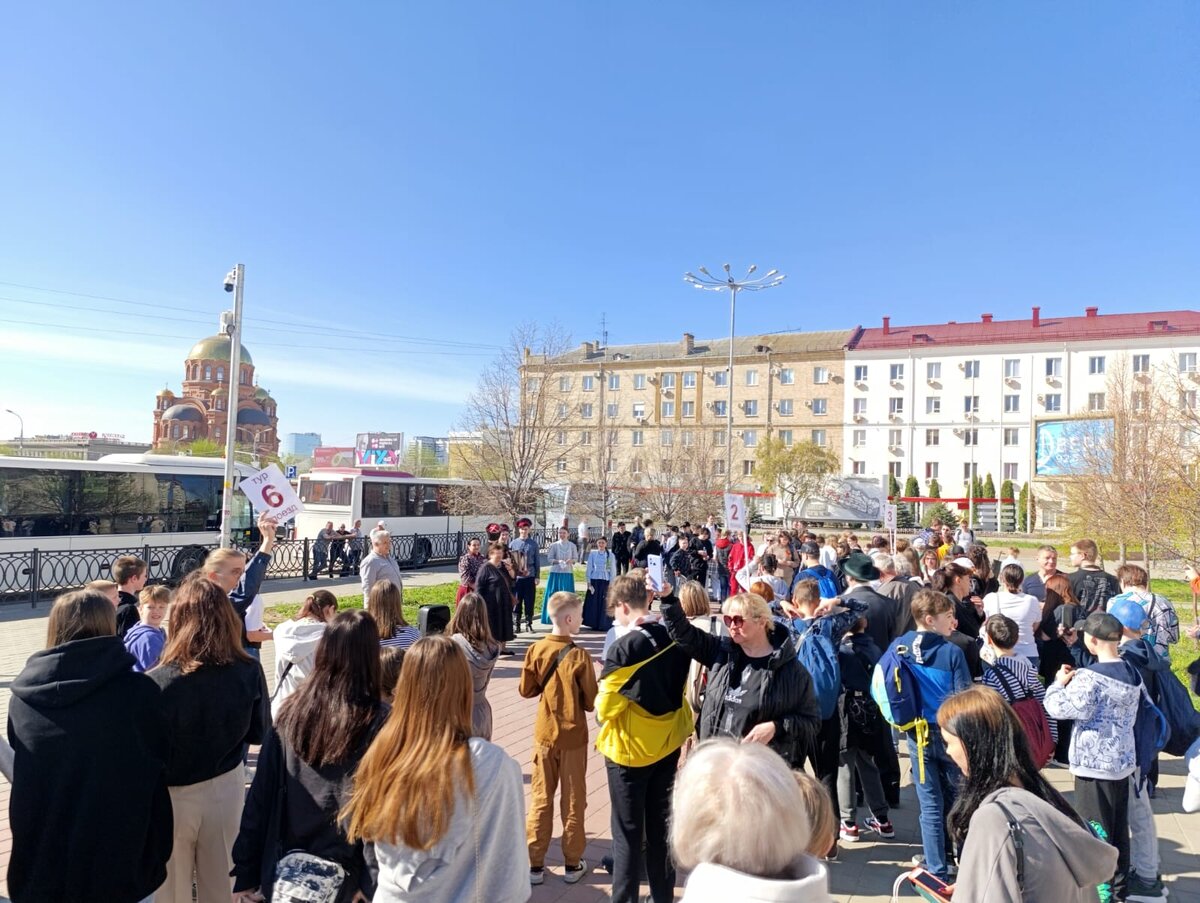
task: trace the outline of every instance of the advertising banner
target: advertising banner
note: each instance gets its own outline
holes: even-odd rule
[[[1035,477],[1059,477],[1108,472],[1110,468],[1105,463],[1112,447],[1114,426],[1111,418],[1040,421],[1036,424],[1035,442],[1036,454]]]

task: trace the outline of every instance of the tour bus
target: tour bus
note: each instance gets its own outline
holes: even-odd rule
[[[110,579],[111,562],[121,554],[150,555],[150,578],[174,582],[201,564],[208,551],[218,544],[224,474],[223,459],[145,454],[118,454],[91,461],[0,456],[0,593],[22,593],[31,590],[31,563],[36,549],[40,590],[51,590],[77,586],[96,579]],[[241,542],[257,541],[248,499],[235,490],[232,517],[233,536]],[[249,466],[237,465],[235,482],[255,472]]]

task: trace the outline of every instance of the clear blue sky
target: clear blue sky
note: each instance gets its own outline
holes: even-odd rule
[[[247,345],[279,403],[282,432],[316,430],[336,444],[365,429],[444,434],[489,350],[521,319],[557,319],[579,340],[596,337],[603,311],[613,343],[724,335],[728,308],[680,281],[685,270],[726,261],[784,269],[787,284],[742,306],[739,331],[846,328],[862,323],[1024,316],[1035,303],[1051,314],[1196,307],[1200,260],[1200,4],[1192,2],[594,3],[551,1],[523,3],[23,3],[6,8],[0,70],[0,281],[137,302],[160,309],[0,284],[0,406],[23,413],[27,433],[92,429],[148,439],[155,391],[179,383],[190,340],[214,332],[225,271],[237,260],[247,264]],[[447,346],[364,336],[366,332],[470,344]],[[0,437],[17,423],[1,413]]]

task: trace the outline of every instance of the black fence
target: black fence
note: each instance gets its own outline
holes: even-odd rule
[[[112,564],[121,556],[134,555],[149,563],[149,582],[174,585],[202,564],[208,552],[218,547],[215,543],[166,546],[136,545],[112,549],[70,551],[33,549],[25,552],[0,552],[0,602],[28,601],[33,606],[66,590],[80,587],[94,580],[110,580]],[[486,548],[487,536],[481,531],[443,534],[392,534],[392,554],[402,568],[412,569],[434,564],[455,562],[464,554],[470,539],[480,539]],[[312,579],[317,558],[314,539],[279,540],[275,545],[267,572],[266,579]],[[356,574],[358,562],[370,551],[369,539],[364,537],[357,542],[333,543],[322,564],[321,575]],[[557,539],[556,531],[538,531],[536,537],[541,548]],[[248,553],[253,553],[257,547],[238,546]]]

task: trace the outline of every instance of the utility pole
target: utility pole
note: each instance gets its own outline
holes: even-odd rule
[[[243,300],[244,266],[239,263],[226,277],[224,285],[226,292],[234,292],[234,309],[231,320],[226,311],[222,318],[225,333],[230,336],[230,365],[225,444],[225,465],[223,487],[220,544],[223,549],[232,545],[231,524],[235,486],[235,457],[240,379],[240,361]]]

